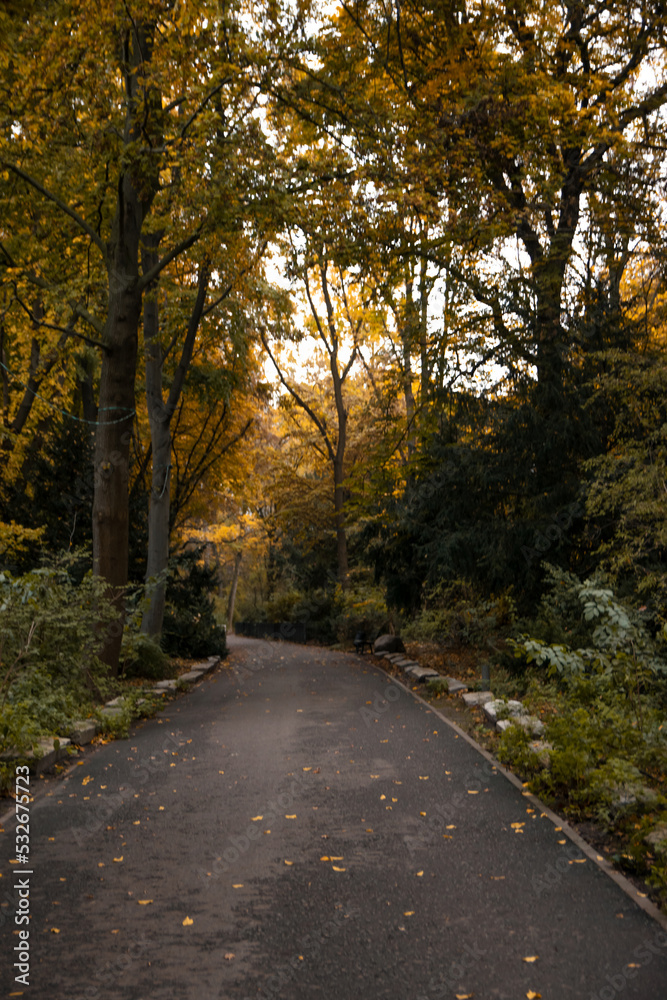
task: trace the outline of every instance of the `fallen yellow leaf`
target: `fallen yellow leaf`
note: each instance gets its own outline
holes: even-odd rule
[[[539,956],[527,956],[523,958],[524,963],[525,962],[530,963],[536,962]]]
[[[262,815],[257,815],[259,816],[253,817],[251,819],[252,822],[260,821],[264,818],[263,817]]]
[[[82,785],[86,785],[93,780],[92,776],[88,774],[82,781]]]
[[[478,790],[468,790],[468,794],[475,795],[479,793]]]
[[[475,994],[456,994],[456,1000],[470,1000],[474,995]]]
[[[244,884],[233,884],[233,886],[232,887],[236,889],[241,888],[242,888]]]
[[[414,915],[414,912],[416,911],[405,911],[404,914],[404,916],[410,916]]]
[[[426,817],[426,812],[424,811],[420,811],[420,816]]]
[[[337,872],[345,872],[346,870],[347,869],[343,868],[332,865],[332,869]]]
[[[421,870],[416,873],[417,878],[418,877],[422,877],[423,875],[423,870]]]
[[[60,932],[59,928],[53,927],[49,929],[51,933],[59,934]]]
[[[419,780],[429,780],[429,776],[419,776]]]
[[[137,901],[139,905],[148,905],[153,903],[153,899],[146,899],[144,900],[139,900]]]
[[[513,822],[515,823],[511,823],[511,827],[514,829],[520,828],[524,826],[525,826],[525,822]]]
[[[380,797],[380,799],[381,801],[386,799],[386,795],[384,794],[383,793]]]
[[[293,862],[285,859],[284,864],[288,866],[292,866],[293,864]]]
[[[526,995],[528,999],[529,1000],[541,1000],[541,994],[537,992],[530,990],[529,990]]]
[[[285,818],[288,819],[293,819],[297,818],[297,815],[295,814],[291,814],[293,815],[286,815]]]
[[[224,959],[228,961],[230,961],[234,959],[235,955],[234,953],[225,953],[224,955]]]
[[[192,919],[187,916],[186,917],[181,924],[184,926],[189,926],[193,924],[194,923],[193,919]]]
[[[122,862],[123,860],[123,856],[119,856],[121,857],[115,858],[112,860],[115,862]]]

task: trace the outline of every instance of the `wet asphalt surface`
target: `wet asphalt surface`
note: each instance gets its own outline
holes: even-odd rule
[[[16,983],[13,952],[19,940],[14,919],[17,904],[14,824],[5,819],[0,862],[0,995],[55,1000],[307,1000],[461,1000],[537,1000],[664,1000],[667,996],[667,934],[482,756],[433,712],[365,658],[294,645],[232,639],[230,660],[123,740],[92,748],[63,777],[31,782],[36,797],[30,808],[30,985]]]

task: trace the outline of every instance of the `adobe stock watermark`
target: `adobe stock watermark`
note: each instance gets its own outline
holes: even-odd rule
[[[656,956],[665,956],[667,952],[667,932],[659,931],[649,940],[645,940],[632,951],[632,959],[619,971],[611,975],[607,975],[605,985],[598,991],[590,994],[589,1000],[615,1000],[625,989],[629,982],[637,978],[641,971],[653,961]]]
[[[559,885],[565,875],[573,870],[573,865],[582,861],[581,852],[573,842],[568,841],[567,845],[560,851],[555,862],[549,863],[541,873],[533,875],[531,882],[532,889],[538,897],[550,892]]]
[[[123,786],[116,792],[92,801],[84,823],[70,827],[70,834],[77,845],[81,846],[100,830],[119,809],[134,796],[135,792],[148,782],[149,778],[165,770],[168,765],[169,758],[176,747],[184,746],[181,732],[176,732],[163,737],[159,743],[151,747],[136,766],[128,784]]]
[[[405,837],[406,847],[411,854],[431,846],[442,837],[443,831],[459,817],[464,809],[470,807],[471,797],[483,793],[490,779],[500,777],[496,766],[485,759],[480,767],[475,768],[465,774],[462,780],[463,788],[444,799],[439,799],[430,806],[424,819],[423,828],[417,835]]]
[[[418,994],[415,1000],[434,1000],[451,996],[454,991],[460,991],[464,989],[467,994],[469,989],[464,986],[465,976],[486,957],[486,952],[475,945],[465,944],[462,952],[456,960],[450,963],[449,967],[437,977],[431,979],[427,988],[427,992]]]
[[[581,504],[577,500],[564,508],[556,514],[552,521],[546,529],[535,534],[532,548],[522,545],[521,552],[528,566],[536,560],[542,559],[546,553],[553,545],[562,540],[566,532],[570,529],[575,518],[582,517],[585,512]]]
[[[126,953],[117,956],[113,961],[105,963],[103,967],[97,970],[94,977],[100,985],[98,986],[93,983],[86,985],[84,992],[71,995],[71,1000],[104,1000],[108,995],[108,989],[116,984],[120,977],[129,971],[133,966],[148,950],[149,945],[143,933],[140,939],[131,942]]]
[[[274,968],[262,985],[259,992],[254,994],[252,998],[247,996],[243,1000],[271,1000],[292,984],[308,963],[312,963],[324,948],[328,946],[332,937],[340,932],[347,922],[358,918],[360,911],[353,908],[345,908],[343,904],[335,903],[337,913],[318,930],[304,936],[297,941],[294,954],[289,960]]]
[[[382,693],[377,692],[370,706],[366,705],[359,708],[358,712],[367,728],[376,723],[377,723],[380,717],[390,710],[391,706],[396,703],[404,692],[403,688],[396,684],[390,681],[385,687]]]
[[[233,867],[243,855],[247,854],[257,841],[261,839],[263,830],[283,818],[288,810],[294,808],[298,795],[308,790],[308,784],[312,772],[302,772],[293,773],[288,791],[280,794],[258,811],[258,819],[247,824],[244,830],[227,838],[227,845],[221,855],[213,858],[210,868],[197,867],[196,872],[199,879],[208,891],[213,881],[232,871]]]

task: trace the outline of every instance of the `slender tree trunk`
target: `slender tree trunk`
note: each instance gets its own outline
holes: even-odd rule
[[[227,628],[228,632],[233,633],[233,623],[237,590],[240,573],[240,569],[242,558],[242,552],[238,551],[235,555],[234,568],[227,609]]]
[[[166,598],[166,572],[169,555],[171,498],[170,493],[172,436],[171,431],[171,420],[178,404],[192,355],[196,335],[203,311],[209,279],[208,264],[200,269],[197,294],[185,337],[181,356],[166,403],[163,399],[163,354],[159,336],[159,306],[156,287],[144,300],[144,335],[146,362],[146,396],[151,431],[152,459],[152,478],[149,504],[146,582],[160,578],[150,591],[148,607],[142,619],[141,632],[158,638],[162,631]],[[142,264],[147,273],[157,263],[159,238],[157,234],[145,240]]]
[[[349,574],[348,553],[344,506],[345,498],[343,482],[343,476],[342,463],[335,462],[334,467],[334,502],[336,535],[338,580],[344,590],[349,589]]]

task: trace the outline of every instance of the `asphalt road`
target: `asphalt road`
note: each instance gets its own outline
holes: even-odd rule
[[[438,715],[364,658],[307,647],[234,639],[229,661],[132,733],[131,738],[90,749],[65,777],[40,782],[30,808],[30,876],[16,873],[13,823],[5,821],[0,886],[1,996],[19,995],[36,1000],[306,1000],[461,1000],[537,1000],[664,1000],[667,996],[667,934],[513,785]],[[13,949],[21,945],[14,919],[20,878],[29,879],[29,986],[15,982]]]

